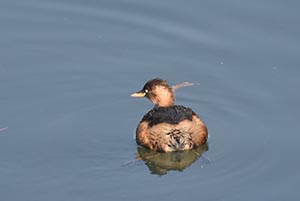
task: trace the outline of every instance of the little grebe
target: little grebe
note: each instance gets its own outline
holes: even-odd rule
[[[175,100],[174,89],[168,85],[167,81],[157,78],[150,80],[144,85],[142,90],[131,95],[133,97],[147,97],[151,102],[155,104],[155,107],[146,114],[144,116],[138,125],[136,132],[136,143],[152,150],[167,152],[192,149],[206,143],[208,134],[207,128],[200,118],[189,108],[175,104]]]

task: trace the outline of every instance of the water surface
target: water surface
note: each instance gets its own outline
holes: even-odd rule
[[[300,164],[297,155],[299,151],[299,91],[299,37],[300,33],[298,9],[300,5],[297,1],[235,1],[138,1],[134,0],[118,1],[69,1],[4,0],[0,2],[0,128],[8,128],[0,130],[0,193],[3,200],[158,200],[296,200],[299,196],[297,186],[300,181],[298,172]],[[141,88],[145,81],[154,77],[161,77],[168,80],[172,85],[187,81],[201,84],[177,90],[177,103],[193,108],[208,125],[210,136],[208,146],[198,155],[191,153],[180,153],[147,160],[140,155],[149,153],[139,149],[134,140],[134,134],[137,123],[152,106],[148,100],[129,98],[130,94]],[[168,160],[177,163],[177,169],[169,167]]]

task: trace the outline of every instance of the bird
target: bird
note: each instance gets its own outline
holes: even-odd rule
[[[174,89],[169,85],[167,81],[160,78],[155,78],[146,82],[141,90],[135,93],[131,94],[131,97],[141,98],[144,97],[150,100],[154,105],[153,109],[152,109],[143,116],[136,129],[136,141],[138,145],[148,148],[148,149],[160,152],[170,152],[194,149],[207,142],[208,130],[205,124],[201,119],[191,108],[175,104],[175,98]]]

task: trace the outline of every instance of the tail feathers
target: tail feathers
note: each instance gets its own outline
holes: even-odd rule
[[[177,130],[173,130],[166,135],[169,137],[168,144],[167,144],[169,148],[170,148],[174,151],[189,149],[190,149],[191,143],[190,136],[186,133],[180,132],[182,131],[175,129]]]

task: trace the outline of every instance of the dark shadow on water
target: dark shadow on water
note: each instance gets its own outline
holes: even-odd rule
[[[175,152],[162,153],[150,150],[146,148],[142,147],[138,147],[137,150],[137,159],[144,160],[150,171],[152,175],[153,174],[163,175],[168,173],[168,171],[174,170],[179,172],[183,171],[193,163],[199,158],[201,157],[203,153],[207,151],[209,148],[207,144],[201,146],[196,149],[192,150],[181,151]]]

